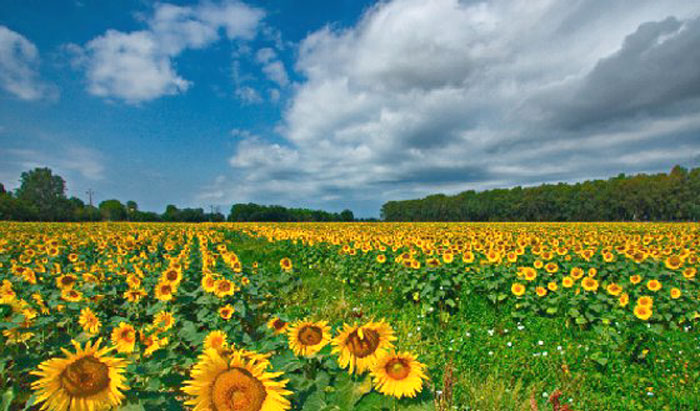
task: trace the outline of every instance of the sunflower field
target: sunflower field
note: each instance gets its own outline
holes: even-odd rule
[[[155,223],[0,223],[0,410],[352,410],[700,410],[700,276],[700,225],[633,223],[226,223],[211,224]]]

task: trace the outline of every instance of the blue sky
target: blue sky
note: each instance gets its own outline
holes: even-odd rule
[[[216,1],[194,2],[4,0],[0,13],[0,180],[7,188],[16,188],[22,170],[48,165],[68,181],[69,194],[85,199],[88,187],[96,191],[96,199],[136,200],[141,209],[163,211],[166,204],[227,209],[237,201],[339,210],[350,207],[359,216],[377,216],[382,202],[436,193],[598,178],[625,173],[668,171],[675,164],[700,166],[700,30],[699,9],[686,1],[521,1],[394,0],[377,3],[366,1]]]

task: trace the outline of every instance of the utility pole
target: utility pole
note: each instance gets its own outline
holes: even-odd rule
[[[89,204],[91,208],[93,205],[92,197],[95,193],[92,189],[88,189],[86,192],[86,193],[89,197]]]

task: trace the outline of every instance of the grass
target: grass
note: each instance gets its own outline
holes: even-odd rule
[[[335,319],[350,322],[382,317],[392,324],[401,343],[400,349],[419,353],[420,359],[430,366],[431,387],[437,395],[436,408],[448,410],[533,410],[533,399],[539,410],[551,409],[547,399],[556,389],[563,392],[561,400],[575,410],[700,410],[700,361],[698,332],[692,329],[667,330],[657,335],[649,333],[645,339],[635,340],[626,335],[600,333],[574,325],[558,317],[534,317],[518,322],[509,315],[512,307],[507,304],[495,305],[479,295],[462,295],[456,314],[425,312],[407,300],[398,306],[390,278],[372,286],[363,283],[349,284],[337,273],[341,267],[331,260],[312,261],[302,265],[299,257],[289,253],[297,247],[286,243],[273,243],[237,235],[231,244],[245,263],[277,264],[282,257],[292,257],[301,285],[288,295],[276,295],[276,302],[289,316]]]

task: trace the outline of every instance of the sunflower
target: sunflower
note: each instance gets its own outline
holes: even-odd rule
[[[79,302],[82,298],[83,296],[81,292],[73,289],[67,289],[69,290],[64,290],[61,295],[62,299],[69,302]]]
[[[629,277],[631,283],[636,285],[637,284],[641,282],[642,278],[640,275],[636,274],[631,276],[630,275],[630,279]]]
[[[222,350],[228,346],[227,340],[227,336],[224,331],[216,330],[215,331],[209,332],[205,338],[203,343],[205,350],[211,349]]]
[[[610,283],[606,288],[606,290],[610,295],[617,296],[622,292],[622,289],[618,284],[614,283]]]
[[[662,287],[662,283],[655,279],[653,279],[647,282],[647,288],[651,291],[655,292],[661,289]]]
[[[94,313],[89,307],[84,307],[80,313],[79,320],[79,324],[83,327],[83,331],[87,334],[92,335],[98,334],[101,327],[101,322]]]
[[[176,287],[179,285],[183,278],[181,270],[178,270],[173,268],[169,268],[161,275],[161,282],[165,283],[169,283]]]
[[[214,292],[216,284],[216,278],[209,274],[205,274],[207,275],[204,275],[201,281],[201,285],[205,292],[211,293]]]
[[[642,296],[637,299],[637,305],[651,308],[653,305],[653,298],[649,296]]]
[[[547,293],[547,289],[541,286],[537,286],[535,291],[539,298],[540,297],[544,297]]]
[[[372,367],[371,372],[377,391],[383,394],[400,398],[404,396],[409,397],[414,397],[422,388],[423,380],[428,379],[424,371],[425,365],[417,361],[413,354],[406,352],[395,353],[393,350],[386,353],[377,360],[376,364]]]
[[[376,261],[381,264],[385,263],[386,261],[386,256],[384,254],[380,254],[376,256]]]
[[[332,352],[339,354],[338,362],[341,368],[349,368],[349,373],[353,373],[356,368],[358,374],[363,373],[370,368],[384,351],[393,348],[392,341],[396,339],[394,332],[390,325],[382,320],[378,322],[370,322],[362,326],[353,326],[346,324],[338,331],[338,335],[332,340],[333,348]]]
[[[582,278],[584,274],[584,270],[579,267],[575,267],[571,269],[570,274],[570,275],[573,279],[578,280]]]
[[[254,358],[246,358],[238,351],[233,351],[230,355],[222,356],[215,350],[209,349],[202,354],[190,374],[191,379],[185,382],[182,390],[193,398],[186,400],[184,404],[194,406],[194,411],[206,411],[210,410],[225,411],[284,411],[291,408],[290,401],[284,397],[293,393],[285,389],[288,380],[275,381],[283,373],[265,371],[269,364],[264,361],[258,361]]]
[[[72,353],[64,349],[65,358],[52,358],[43,362],[38,366],[38,370],[30,373],[41,378],[32,383],[32,388],[35,392],[37,403],[44,403],[41,409],[49,409],[53,411],[64,411],[71,410],[90,411],[116,407],[121,403],[124,396],[121,391],[127,389],[123,374],[126,364],[123,359],[107,356],[112,348],[100,348],[101,338],[95,344],[87,343],[84,348],[78,342],[73,341],[76,352]]]
[[[152,334],[148,335],[141,332],[140,335],[140,339],[145,347],[144,352],[144,356],[148,357],[161,348],[165,347],[169,342],[168,338],[158,338],[157,334]]]
[[[687,280],[691,280],[695,278],[697,271],[698,270],[694,267],[688,267],[683,271],[683,275]]]
[[[651,307],[650,307],[638,305],[634,307],[634,315],[638,318],[642,320],[647,320],[651,317],[652,313],[652,311]]]
[[[557,272],[559,268],[557,264],[553,262],[550,262],[545,265],[545,270],[549,273],[555,273]]]
[[[597,291],[599,285],[598,281],[591,277],[586,277],[581,283],[584,290],[589,291],[593,291],[593,292]]]
[[[141,299],[147,295],[146,291],[140,288],[138,289],[132,289],[128,290],[123,293],[123,298],[124,298],[129,302],[134,303],[138,303]]]
[[[311,356],[319,351],[330,342],[331,338],[330,332],[330,328],[325,321],[314,322],[310,321],[297,321],[291,325],[288,331],[288,338],[290,347],[296,356]]]
[[[174,317],[172,313],[167,311],[159,311],[155,316],[153,320],[153,327],[158,329],[159,332],[163,332],[169,330],[173,325],[175,321]]]
[[[293,267],[292,262],[289,258],[286,257],[280,260],[280,266],[282,270],[287,271],[291,271]]]
[[[667,258],[664,263],[667,268],[672,270],[676,270],[680,268],[683,264],[683,262],[682,258],[676,255],[672,255]]]
[[[513,283],[511,287],[511,292],[516,296],[521,296],[523,295],[525,291],[525,287],[523,284],[519,283]]]
[[[220,298],[233,295],[235,291],[235,287],[233,283],[226,279],[220,279],[215,281],[215,295]]]
[[[281,334],[286,332],[288,328],[289,324],[289,323],[277,317],[272,317],[267,323],[267,327],[272,330],[273,330],[274,334]]]
[[[568,288],[569,288],[573,287],[574,283],[575,282],[573,278],[569,276],[564,276],[562,279],[562,283],[563,287]]]
[[[523,267],[522,272],[522,274],[527,281],[534,281],[537,277],[537,272],[534,268],[530,267]]]
[[[670,294],[670,295],[672,299],[676,299],[680,298],[682,294],[681,290],[675,287],[671,289]]]
[[[231,304],[228,304],[218,309],[219,316],[223,319],[229,321],[232,316],[235,310]]]
[[[111,342],[116,348],[119,353],[130,353],[134,351],[134,347],[136,338],[136,332],[133,326],[129,324],[124,322],[120,322],[118,327],[113,329],[111,335]]]
[[[71,274],[66,274],[60,276],[56,278],[56,285],[59,289],[63,290],[67,290],[72,288],[76,282],[77,281],[77,277]]]
[[[175,291],[175,289],[173,285],[169,283],[159,282],[155,287],[154,293],[156,298],[161,301],[169,301],[173,299],[173,295]]]
[[[547,288],[552,292],[557,291],[558,287],[558,286],[557,282],[552,281],[547,284]]]
[[[474,253],[470,251],[465,251],[462,256],[462,260],[463,262],[468,264],[473,262],[475,258],[475,257]]]
[[[629,302],[629,295],[626,293],[622,293],[619,298],[619,302],[620,306],[625,307]]]

